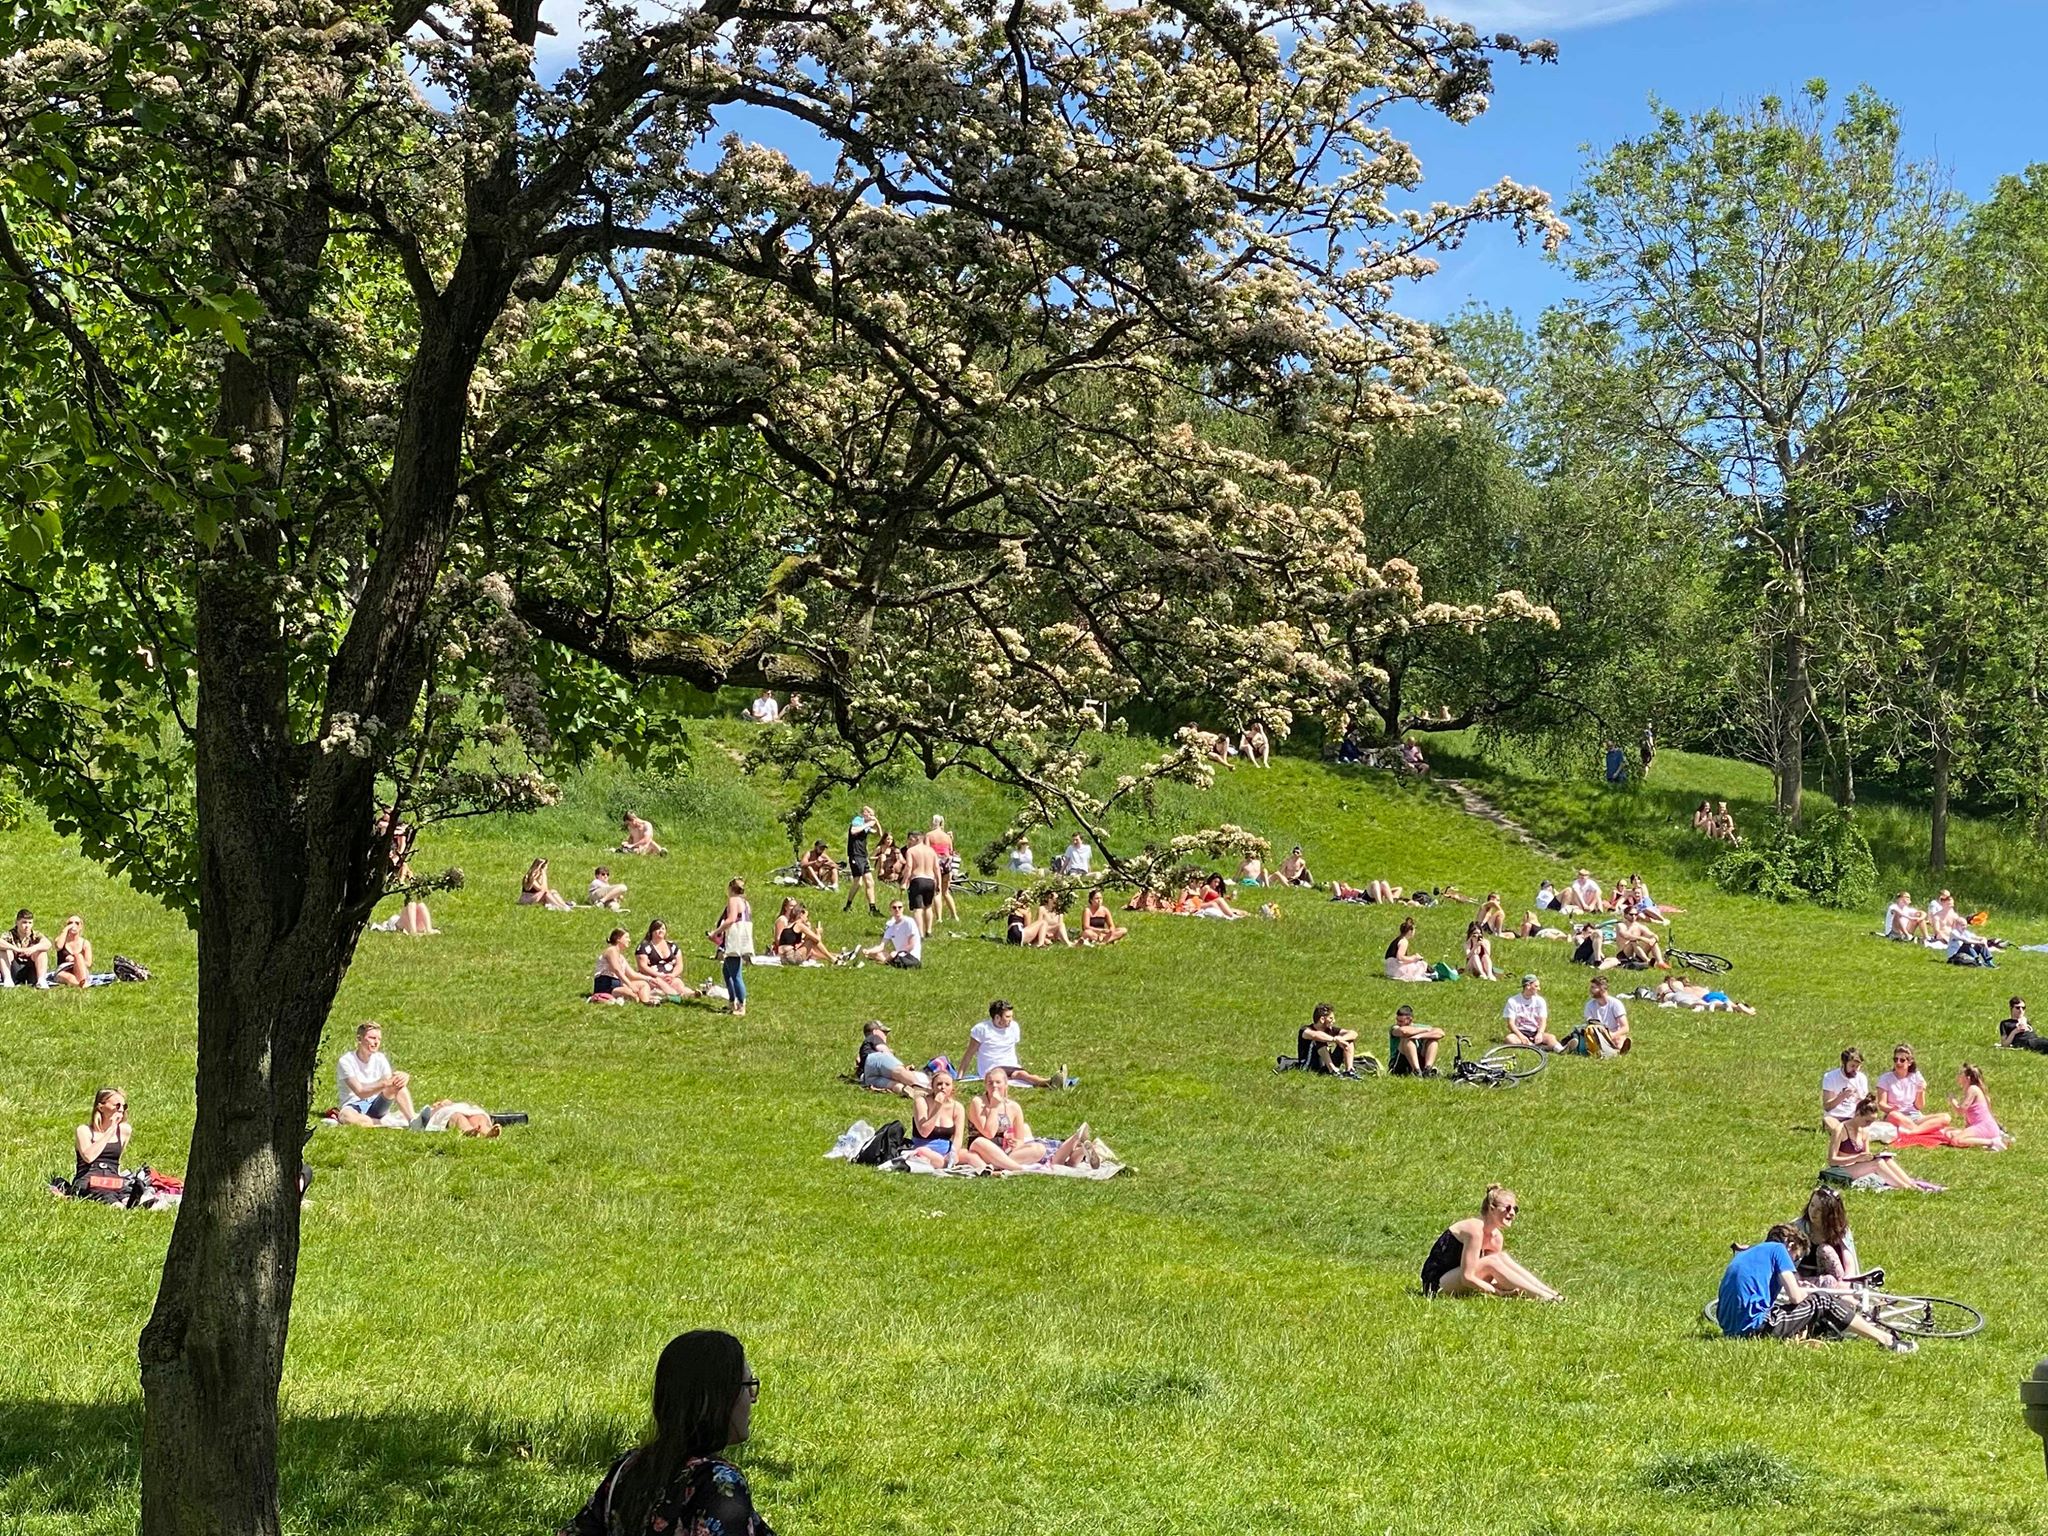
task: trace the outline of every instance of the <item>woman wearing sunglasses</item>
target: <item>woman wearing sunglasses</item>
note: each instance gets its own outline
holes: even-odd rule
[[[1518,1199],[1514,1192],[1498,1185],[1489,1185],[1484,1196],[1480,1214],[1457,1221],[1440,1234],[1424,1262],[1420,1278],[1425,1295],[1459,1295],[1528,1296],[1547,1302],[1562,1300],[1561,1295],[1504,1252],[1505,1231],[1517,1215]]]

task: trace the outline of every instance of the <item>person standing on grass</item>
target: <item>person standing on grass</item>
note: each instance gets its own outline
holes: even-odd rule
[[[1603,742],[1604,772],[1605,781],[1611,785],[1623,783],[1625,776],[1625,757],[1621,748],[1611,741]]]
[[[1808,1250],[1808,1240],[1793,1223],[1780,1223],[1770,1228],[1765,1242],[1736,1252],[1724,1271],[1717,1298],[1715,1318],[1725,1336],[1737,1338],[1834,1339],[1850,1332],[1899,1353],[1913,1353],[1917,1347],[1913,1341],[1879,1327],[1859,1311],[1849,1291],[1804,1283],[1798,1276],[1798,1261]]]
[[[849,825],[846,842],[848,881],[847,899],[842,911],[850,911],[856,895],[864,895],[870,915],[880,915],[876,897],[874,870],[870,861],[869,838],[879,830],[879,822],[871,806],[863,805]]]
[[[738,1338],[717,1330],[696,1330],[674,1338],[660,1355],[653,1380],[653,1438],[613,1463],[582,1510],[557,1536],[774,1536],[768,1524],[755,1512],[745,1476],[720,1453],[749,1439],[752,1408],[762,1389]]]
[[[1502,1014],[1508,1026],[1504,1043],[1533,1046],[1549,1052],[1561,1052],[1566,1048],[1548,1029],[1548,1000],[1542,996],[1540,978],[1532,972],[1521,976],[1520,991],[1506,999]]]
[[[1421,1277],[1422,1291],[1429,1297],[1470,1295],[1525,1296],[1548,1303],[1563,1300],[1561,1295],[1504,1252],[1505,1231],[1518,1214],[1518,1198],[1513,1191],[1496,1184],[1487,1186],[1479,1215],[1454,1222],[1441,1233],[1422,1264]]]
[[[940,866],[938,856],[924,833],[911,833],[905,852],[906,893],[909,913],[923,935],[930,936],[939,890]]]
[[[745,882],[736,876],[729,881],[727,900],[718,921],[708,936],[720,952],[724,985],[728,995],[728,1012],[735,1017],[744,1016],[746,1009],[745,960],[755,953],[750,905],[745,897]]]
[[[946,827],[943,815],[935,813],[926,839],[937,861],[938,877],[938,890],[932,914],[932,922],[944,921],[949,911],[953,922],[961,921],[952,886],[959,867],[954,841]]]
[[[1653,726],[1646,723],[1639,746],[1640,775],[1646,780],[1651,770],[1656,753],[1656,747]]]

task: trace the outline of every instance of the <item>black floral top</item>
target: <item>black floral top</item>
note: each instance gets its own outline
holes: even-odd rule
[[[736,1466],[717,1457],[698,1457],[685,1461],[639,1531],[625,1531],[612,1507],[614,1487],[621,1473],[638,1452],[632,1452],[613,1464],[584,1508],[558,1536],[774,1536],[770,1527],[754,1512],[746,1479]]]

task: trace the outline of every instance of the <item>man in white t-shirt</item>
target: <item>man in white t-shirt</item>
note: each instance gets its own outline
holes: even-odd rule
[[[1884,936],[1889,939],[1908,941],[1924,938],[1927,932],[1925,915],[1912,905],[1909,891],[1901,890],[1886,910],[1884,929]]]
[[[922,930],[916,920],[905,913],[903,900],[897,899],[890,902],[890,919],[883,930],[881,942],[862,951],[863,957],[901,968],[921,968]]]
[[[1002,999],[991,1001],[988,1018],[972,1026],[962,1062],[962,1074],[986,1076],[990,1069],[1000,1067],[1006,1069],[1011,1083],[1033,1086],[1073,1086],[1075,1081],[1067,1076],[1063,1066],[1058,1078],[1050,1078],[1025,1070],[1019,1061],[1018,1048],[1021,1032],[1010,1004]]]
[[[1632,1048],[1627,1013],[1620,999],[1610,996],[1605,975],[1594,975],[1589,984],[1589,997],[1584,1010],[1584,1023],[1578,1033],[1581,1047],[1588,1056],[1605,1057],[1628,1053]]]
[[[1823,1077],[1821,1111],[1825,1121],[1844,1122],[1853,1114],[1858,1103],[1871,1092],[1860,1051],[1852,1046],[1842,1052],[1840,1067],[1828,1071]]]
[[[1604,893],[1599,881],[1592,876],[1589,870],[1581,868],[1577,872],[1576,878],[1565,894],[1561,910],[1570,913],[1594,913],[1605,909]]]
[[[1068,845],[1057,858],[1055,865],[1056,872],[1069,875],[1086,874],[1090,872],[1092,860],[1092,848],[1081,833],[1077,832]]]
[[[1563,1044],[1547,1030],[1548,1014],[1547,1000],[1541,994],[1539,977],[1532,973],[1522,976],[1520,991],[1507,999],[1502,1013],[1508,1025],[1504,1043],[1530,1045],[1548,1051],[1559,1052],[1564,1050]]]
[[[336,1067],[337,1119],[344,1124],[362,1126],[382,1125],[394,1105],[407,1122],[416,1114],[409,1093],[409,1074],[395,1072],[381,1048],[381,1027],[368,1020],[357,1027],[355,1048],[342,1054]]]
[[[752,719],[760,723],[778,723],[782,710],[773,692],[765,690],[752,703],[749,712]]]

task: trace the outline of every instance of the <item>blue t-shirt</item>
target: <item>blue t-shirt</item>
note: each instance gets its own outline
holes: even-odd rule
[[[1725,1270],[1718,1294],[1717,1319],[1725,1336],[1750,1336],[1761,1331],[1776,1295],[1779,1275],[1795,1273],[1796,1267],[1785,1244],[1766,1241],[1735,1255]]]
[[[1620,782],[1624,775],[1624,755],[1620,748],[1609,748],[1605,755],[1605,775],[1608,782]]]

